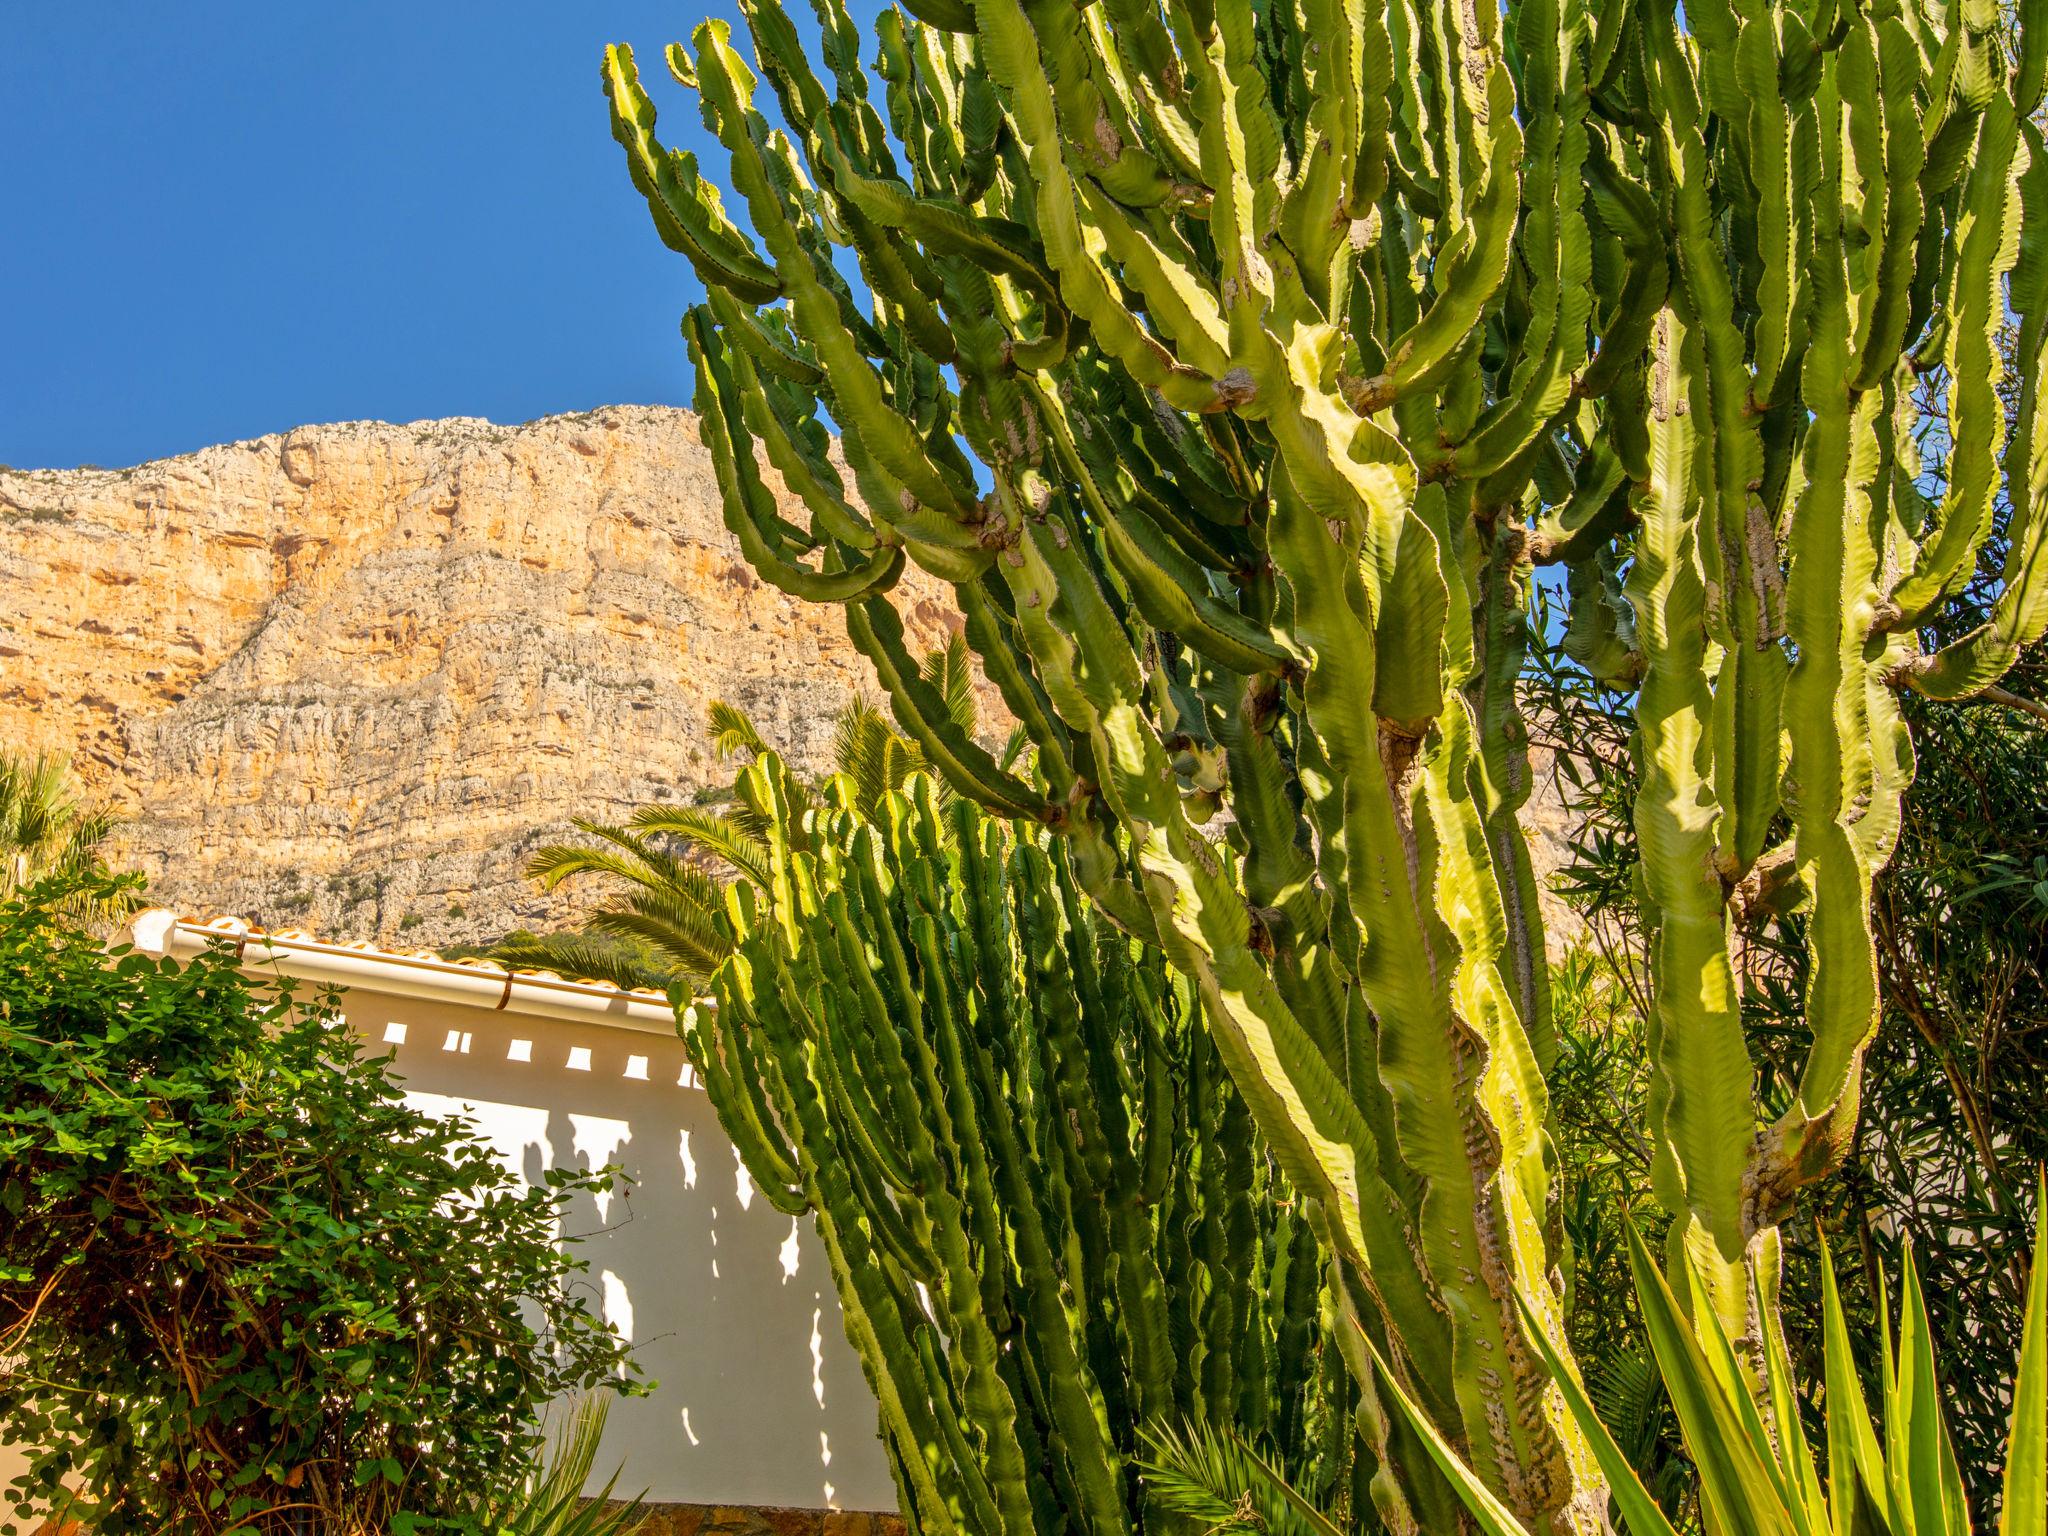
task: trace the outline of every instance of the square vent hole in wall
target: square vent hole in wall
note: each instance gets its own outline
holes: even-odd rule
[[[382,1037],[384,1043],[394,1045],[403,1045],[407,1039],[408,1027],[404,1022],[392,1021],[385,1026]]]
[[[590,1071],[592,1067],[592,1050],[586,1046],[574,1046],[569,1049],[566,1065],[567,1070]]]
[[[532,1058],[533,1042],[528,1039],[514,1038],[508,1044],[507,1059],[512,1062],[529,1063]]]

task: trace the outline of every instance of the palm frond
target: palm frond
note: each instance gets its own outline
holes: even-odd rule
[[[676,972],[687,970],[708,973],[730,953],[730,940],[710,914],[678,903],[651,912],[640,907],[608,909],[592,914],[585,926],[589,932],[644,940],[668,958]]]
[[[582,874],[602,874],[641,888],[660,883],[661,873],[640,853],[572,844],[550,844],[537,849],[529,858],[525,871],[527,876],[541,883],[543,889],[552,890],[568,879]]]
[[[758,757],[769,749],[746,712],[721,700],[712,702],[708,711],[714,753],[722,760],[739,756]]]
[[[1588,1384],[1588,1392],[1600,1416],[1639,1474],[1648,1478],[1653,1472],[1663,1415],[1663,1388],[1654,1357],[1645,1349],[1616,1352],[1598,1363]]]
[[[48,878],[75,879],[107,869],[101,850],[116,824],[110,812],[84,806],[75,794],[67,760],[57,754],[16,755],[0,752],[0,896]],[[95,922],[123,917],[140,903],[136,890],[125,887],[111,895],[74,897],[63,904],[71,914]]]
[[[853,788],[853,803],[865,816],[873,817],[888,794],[899,789],[909,776],[925,765],[923,755],[914,743],[894,730],[879,709],[857,696],[843,709],[835,725],[833,755],[836,769],[847,777]]]
[[[970,736],[978,722],[971,654],[963,633],[955,633],[944,648],[928,653],[923,664],[923,678],[942,696],[949,718]]]
[[[1342,1536],[1335,1522],[1290,1484],[1283,1469],[1267,1461],[1234,1432],[1206,1424],[1190,1424],[1181,1430],[1157,1423],[1140,1431],[1149,1453],[1139,1464],[1149,1498],[1163,1511],[1185,1515],[1206,1524],[1202,1528],[1213,1536],[1257,1533],[1261,1536]]]
[[[633,830],[639,834],[665,836],[723,860],[755,883],[765,885],[769,881],[768,850],[764,842],[741,825],[739,818],[727,812],[698,806],[652,805],[643,807],[633,815]]]
[[[571,979],[596,979],[624,988],[664,988],[678,971],[671,957],[643,940],[587,931],[511,936],[488,949],[488,956],[511,968],[552,971]]]

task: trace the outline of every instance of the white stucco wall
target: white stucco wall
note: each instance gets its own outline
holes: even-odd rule
[[[614,1402],[598,1465],[602,1476],[623,1462],[618,1491],[662,1502],[893,1510],[895,1495],[877,1433],[875,1405],[845,1333],[824,1253],[809,1223],[780,1215],[754,1192],[702,1089],[692,1083],[680,1041],[659,1035],[356,991],[343,999],[348,1022],[375,1048],[394,1051],[393,1069],[413,1103],[435,1113],[467,1113],[514,1171],[531,1181],[549,1167],[621,1166],[631,1184],[605,1200],[578,1196],[564,1222],[591,1268],[583,1278],[589,1301],[631,1341],[644,1375],[660,1383],[650,1397]]]

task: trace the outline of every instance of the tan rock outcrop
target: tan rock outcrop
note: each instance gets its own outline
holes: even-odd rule
[[[128,817],[121,850],[150,874],[157,900],[358,937],[432,944],[485,938],[559,914],[519,873],[530,850],[564,832],[571,816],[615,817],[650,798],[687,798],[723,773],[706,748],[705,706],[720,696],[740,705],[807,770],[826,763],[833,715],[852,691],[876,691],[834,608],[805,605],[760,582],[722,526],[713,472],[688,412],[619,406],[505,429],[479,420],[310,427],[123,470],[0,471],[0,743],[71,753],[79,778]],[[945,587],[912,571],[896,592],[914,648],[939,645],[955,622]]]

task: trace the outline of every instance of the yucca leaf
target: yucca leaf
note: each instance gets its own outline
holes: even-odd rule
[[[2004,1474],[2000,1536],[2041,1536],[2048,1531],[2048,1180],[2037,1181],[2037,1221],[2027,1298],[2022,1350],[2013,1388],[2013,1403]]]
[[[1629,1260],[1646,1329],[1679,1421],[1686,1448],[1700,1471],[1702,1500],[1719,1530],[1753,1532],[1760,1536],[1797,1536],[1798,1528],[1780,1496],[1773,1470],[1759,1454],[1740,1411],[1728,1399],[1693,1330],[1719,1328],[1713,1311],[1703,1308],[1690,1325],[1632,1222],[1628,1233]]]
[[[1935,1365],[1932,1329],[1910,1243],[1905,1250],[1899,1318],[1896,1395],[1888,1407],[1886,1430],[1895,1512],[1910,1511],[1912,1536],[1968,1536],[1969,1528],[1960,1474],[1947,1428]]]

